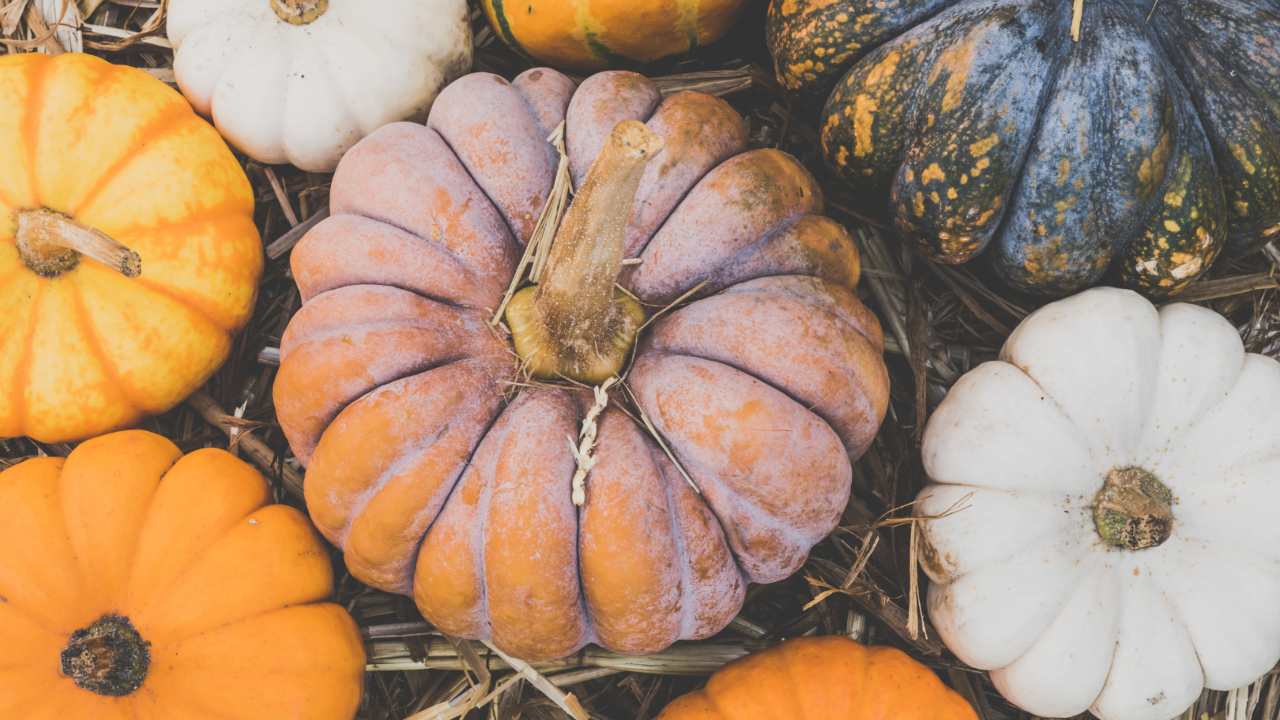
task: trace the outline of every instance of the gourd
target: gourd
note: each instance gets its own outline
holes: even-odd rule
[[[1271,515],[1280,497],[1280,362],[1245,351],[1233,325],[1209,309],[1174,303],[1158,310],[1134,292],[1100,287],[1049,305],[1027,317],[1006,342],[999,360],[982,365],[960,378],[928,422],[923,447],[925,468],[933,482],[917,498],[925,542],[924,566],[933,582],[928,595],[929,616],[948,647],[965,663],[991,671],[994,684],[1007,698],[1036,716],[1065,717],[1089,710],[1103,720],[1166,720],[1179,714],[1207,688],[1223,690],[1244,686],[1269,670],[1280,658],[1280,575],[1274,567],[1280,533]]]
[[[85,441],[66,458],[39,457],[0,471],[0,669],[0,717],[113,719],[178,717],[352,719],[360,700],[365,652],[357,626],[341,606],[327,602],[334,581],[328,555],[303,514],[284,505],[271,505],[269,487],[257,472],[225,451],[205,448],[186,455],[166,439],[144,431],[124,431]]]
[[[744,5],[744,0],[492,0],[483,0],[483,6],[495,33],[510,45],[539,61],[560,69],[584,71],[646,63],[695,50],[724,36],[733,25]]]
[[[703,638],[720,630],[740,608],[747,581],[772,582],[790,575],[837,522],[850,492],[851,464],[870,444],[887,408],[888,384],[880,325],[855,295],[859,257],[847,231],[823,215],[816,182],[794,158],[773,149],[747,150],[744,121],[723,100],[689,91],[663,98],[650,80],[630,72],[601,72],[578,86],[554,70],[533,68],[511,82],[484,72],[466,76],[442,91],[426,125],[389,124],[346,154],[331,185],[331,216],[309,232],[293,251],[292,266],[304,303],[283,335],[274,403],[290,446],[307,468],[305,496],[314,522],[344,553],[351,574],[377,589],[414,596],[425,617],[448,634],[483,640],[522,658],[562,657],[590,642],[631,653],[654,652],[681,638]],[[491,325],[560,169],[578,187],[536,285],[519,290],[505,307],[504,325]],[[567,151],[563,166],[548,138],[563,123]]]
[[[852,188],[883,204],[899,235],[942,263],[964,263],[981,255],[1014,288],[1063,296],[1110,276],[1151,296],[1173,296],[1203,274],[1225,246],[1242,253],[1280,236],[1280,109],[1280,44],[1274,42],[1280,11],[1270,0],[1192,0],[1174,3],[1083,2],[1080,18],[1073,18],[1074,3],[1061,0],[911,0],[886,6],[868,0],[773,0],[767,32],[781,82],[792,89],[815,91],[835,83],[822,114],[821,144],[828,163]]]
[[[27,435],[46,443],[76,440],[127,426],[173,407],[206,381],[228,355],[232,335],[245,324],[252,310],[262,266],[261,242],[253,220],[253,195],[242,169],[214,129],[198,117],[180,95],[143,72],[77,53],[55,57],[22,54],[0,57],[0,146],[0,251],[0,437]]]
[[[711,676],[705,688],[678,698],[659,714],[658,720],[976,720],[976,715],[964,699],[948,688],[927,668],[894,647],[866,647],[846,637],[800,637],[734,661]]]
[[[289,163],[307,171],[331,172],[342,154],[366,134],[391,121],[423,117],[441,87],[469,69],[473,58],[466,0],[381,0],[375,9],[365,0],[170,0],[166,32],[175,49],[174,69],[179,86],[198,111],[211,119],[232,145],[262,163]]]

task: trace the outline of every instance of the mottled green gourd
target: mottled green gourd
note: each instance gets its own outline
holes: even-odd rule
[[[1174,296],[1206,271],[1224,248],[1246,253],[1280,235],[1280,63],[1280,7],[1269,0],[1193,0],[1153,3],[1130,0],[1084,2],[1080,15],[1070,0],[772,0],[767,35],[780,82],[790,90],[829,94],[821,119],[821,148],[832,169],[891,222],[899,236],[937,261],[955,265],[982,257],[1008,285],[1042,295],[1066,294],[1096,283],[1105,276],[1152,296]]]

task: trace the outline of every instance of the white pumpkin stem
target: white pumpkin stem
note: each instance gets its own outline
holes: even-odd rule
[[[1171,491],[1150,472],[1140,467],[1113,468],[1108,474],[1103,486],[1095,497],[1093,512],[1096,530],[1104,542],[1119,549],[1140,550],[1158,546],[1167,540],[1172,532],[1174,499]]]
[[[271,7],[278,17],[288,23],[300,26],[310,24],[326,13],[329,5],[329,0],[270,0]]]
[[[75,267],[83,255],[117,271],[130,279],[141,275],[141,258],[137,253],[100,231],[83,225],[60,213],[43,208],[20,211],[16,214],[17,234],[17,247],[21,258],[31,270],[43,276],[54,277]]]
[[[517,293],[508,306],[506,316],[515,341],[516,350],[535,376],[546,378],[562,376],[594,385],[620,372],[645,313],[637,301],[614,289],[623,266],[626,227],[631,217],[635,197],[647,163],[663,148],[662,138],[639,121],[629,120],[616,126],[590,170],[556,234],[540,284]]]

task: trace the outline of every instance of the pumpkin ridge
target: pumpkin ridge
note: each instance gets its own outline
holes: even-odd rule
[[[134,139],[130,141],[126,151],[108,166],[104,170],[85,193],[76,208],[66,213],[75,219],[85,208],[90,207],[92,203],[128,165],[135,161],[149,145],[181,128],[184,121],[200,120],[185,103],[177,103],[138,127]]]
[[[529,239],[520,237],[504,210],[490,195],[488,191],[477,179],[472,170],[457,152],[444,134],[428,124],[427,128],[436,134],[452,155],[454,159],[463,170],[476,188],[489,204],[507,229],[510,236],[515,242],[517,251],[523,251]],[[522,105],[529,107],[528,100],[517,89],[516,94],[520,97]],[[536,115],[530,109],[530,114],[537,126]],[[549,197],[551,190],[548,186],[547,191]],[[506,278],[509,284],[510,278]]]
[[[705,485],[714,485],[727,504],[737,504],[746,511],[759,526],[776,530],[791,541],[803,540],[803,536],[794,529],[778,520],[755,501],[745,496],[695,460],[684,456],[677,443],[665,438],[667,445],[680,464],[698,485],[700,500],[716,520],[723,534],[727,549],[739,574],[749,582],[758,582],[751,573],[745,569],[735,546],[741,539],[738,533],[731,530],[734,526],[726,522],[720,510],[707,494]],[[710,483],[705,482],[702,478],[710,478]],[[796,542],[800,547],[808,543]]]
[[[809,302],[804,298],[793,295],[784,295],[814,310],[834,319],[838,324],[849,329],[863,339],[873,349],[879,353],[883,353],[883,338],[875,338],[868,334],[867,330],[840,313],[818,304]],[[830,283],[839,287],[846,287],[812,275],[780,274],[774,275],[763,275],[728,287],[720,292],[728,294],[755,294],[767,296],[779,294],[776,289],[771,288],[743,287],[752,281],[770,278],[799,277],[815,279],[823,283]],[[846,288],[852,294],[856,297],[855,288]]]
[[[628,258],[632,259],[641,258],[652,241],[663,229],[694,190],[702,181],[725,163],[751,150],[749,147],[732,154],[720,161],[709,167],[688,185],[659,224],[655,226],[643,243],[638,246]],[[647,127],[669,97],[676,97],[677,94],[665,97],[655,106],[644,121]],[[624,278],[627,274],[627,269],[624,267]]]
[[[75,117],[92,109],[98,95],[105,93],[104,88],[108,88],[113,84],[119,84],[121,79],[127,77],[126,73],[120,72],[110,64],[95,56],[85,55],[76,58],[75,65],[81,65],[93,72],[91,84],[95,92],[79,99],[78,103],[67,112],[62,117]],[[48,194],[35,184],[37,178],[33,178],[32,192],[37,199],[37,204],[43,204]],[[32,139],[36,153],[41,150],[38,130]],[[132,148],[126,147],[121,149],[121,157],[127,156]],[[42,96],[40,115],[44,116],[43,100]],[[58,148],[54,152],[65,152],[65,149]],[[63,64],[71,63],[71,60],[63,60]]]
[[[16,427],[25,428],[27,423],[27,402],[24,390],[30,378],[34,347],[33,341],[38,323],[40,309],[47,285],[46,283],[37,283],[35,293],[30,302],[29,312],[31,316],[29,320],[22,355],[15,367],[12,380],[13,415]]]
[[[652,462],[662,480],[667,513],[672,530],[672,536],[675,546],[675,555],[680,562],[680,610],[679,637],[688,637],[694,626],[693,608],[695,603],[690,596],[690,564],[683,526],[676,511],[673,493],[672,482],[684,482],[683,476],[678,479],[670,478],[662,461],[666,459],[660,448],[654,448],[655,443],[642,428],[642,435]],[[720,522],[719,517],[712,513],[718,526]],[[698,501],[705,504],[699,493]],[[725,528],[719,527],[722,536]]]
[[[162,220],[156,223],[146,224],[137,223],[115,228],[112,237],[126,238],[130,235],[138,233],[153,233],[161,231],[173,231],[187,229],[194,225],[234,217],[238,218],[252,215],[252,209],[232,199],[175,220]]]
[[[35,202],[41,202],[38,192],[38,176],[36,170],[36,158],[39,133],[39,121],[44,109],[46,92],[54,60],[48,58],[44,58],[39,61],[30,61],[25,69],[28,96],[21,125],[19,136],[23,142],[29,190]]]
[[[391,479],[403,473],[405,469],[418,461],[437,444],[450,428],[450,423],[446,421],[409,450],[401,454],[385,468],[363,493],[351,502],[346,522],[336,533],[344,552],[352,524],[374,498],[384,490]],[[483,435],[481,435],[474,444],[467,460],[462,463],[439,509],[423,533],[423,539],[434,523],[470,462],[470,458]],[[450,362],[386,383],[367,392],[352,402],[348,406],[365,397],[404,380],[465,361],[465,359]]]
[[[234,328],[225,327],[217,322],[188,298],[149,278],[139,276],[130,280],[151,292],[170,300],[185,310],[194,318],[213,328],[221,335],[228,336],[233,332]]]
[[[757,375],[753,372],[726,358],[711,357],[709,353],[700,353],[682,349],[665,348],[655,351],[664,355],[688,357],[724,366],[755,380],[776,391],[823,422],[832,433],[837,437],[847,453],[852,451],[845,444],[845,440],[837,430],[829,419],[818,412],[806,402],[795,396],[788,390],[777,385],[773,382]],[[674,450],[675,446],[668,441],[668,445]]]
[[[74,300],[76,311],[75,323],[78,327],[89,351],[96,359],[104,374],[125,407],[129,409],[129,418],[136,419],[146,408],[134,398],[133,389],[127,387],[114,364],[106,356],[101,339],[86,311],[86,303],[84,297],[84,288],[78,283],[73,283],[71,293]]]
[[[1171,75],[1182,87],[1198,130],[1204,138],[1218,182],[1224,197],[1224,207],[1230,207],[1231,195],[1251,185],[1273,185],[1280,188],[1280,180],[1274,178],[1278,171],[1264,163],[1256,176],[1250,171],[1249,178],[1242,181],[1230,167],[1237,162],[1242,165],[1249,162],[1248,157],[1234,154],[1240,147],[1230,145],[1229,139],[1240,131],[1219,118],[1224,114],[1205,107],[1204,96],[1212,92],[1192,90],[1205,85],[1203,80],[1197,82],[1195,66],[1200,60],[1166,39],[1158,24],[1152,23],[1149,32],[1167,63],[1173,69]],[[1258,134],[1263,138],[1280,134],[1280,114],[1269,112],[1270,94],[1266,88],[1258,89],[1248,80],[1253,73],[1252,66],[1238,71],[1232,65],[1230,56],[1221,57],[1214,54],[1215,64],[1206,71],[1213,73],[1219,69],[1236,74],[1229,87],[1253,100],[1254,104],[1245,108],[1261,107],[1261,112],[1253,114],[1255,120],[1259,114],[1266,128]],[[1261,226],[1266,220],[1256,212],[1251,211],[1243,217],[1227,210],[1225,227],[1226,244],[1235,249],[1256,249],[1266,242],[1268,228]],[[1185,25],[1181,17],[1164,21],[1180,29]],[[1274,143],[1275,159],[1280,162],[1280,143]],[[1272,211],[1272,219],[1280,219],[1280,211]],[[1251,233],[1252,225],[1258,225],[1256,237]],[[1209,53],[1213,48],[1200,45]],[[1266,158],[1264,145],[1261,157]],[[1223,103],[1223,98],[1219,97],[1216,102]],[[1267,177],[1269,168],[1273,177]]]
[[[1013,176],[1006,192],[1000,199],[999,216],[994,227],[980,247],[978,253],[993,244],[998,244],[1008,228],[1011,216],[1010,208],[1014,197],[1018,195],[1027,176],[1027,169],[1032,152],[1040,138],[1047,116],[1046,110],[1055,95],[1065,56],[1070,51],[1069,34],[1064,28],[1070,21],[1069,5],[1062,4],[1058,19],[1059,32],[1054,33],[1053,51],[1058,57],[1048,63],[1048,75],[1043,80],[1025,145],[1017,159],[1013,163]],[[1005,70],[1009,74],[1016,74],[1020,69],[1015,66]],[[1028,40],[1029,45],[1035,40]],[[991,84],[998,82],[998,77]]]
[[[402,232],[422,242],[437,248],[443,253],[453,258],[474,278],[480,276],[465,256],[456,252],[438,240],[424,236],[391,220],[361,212],[340,213],[361,218],[377,223],[381,223]],[[443,297],[434,297],[416,289],[380,282],[376,285],[387,287],[393,287],[416,295],[427,300],[465,309],[486,309],[484,308],[473,308]],[[477,188],[493,208],[496,214],[501,218],[509,233],[514,237],[506,220],[501,212],[478,184]],[[372,283],[355,283],[351,285],[342,285],[327,289],[316,296],[339,289],[363,284],[367,285]],[[466,170],[459,158],[458,163]],[[511,282],[509,276],[505,282]]]

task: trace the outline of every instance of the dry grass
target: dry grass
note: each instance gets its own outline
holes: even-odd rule
[[[748,70],[755,84],[731,99],[750,120],[752,144],[786,148],[821,175],[833,215],[858,227],[866,268],[863,295],[883,318],[889,339],[894,398],[881,436],[855,469],[855,489],[840,528],[814,550],[806,567],[786,582],[750,588],[742,614],[719,637],[700,643],[683,643],[652,658],[627,658],[592,647],[566,660],[528,668],[519,676],[484,646],[444,638],[423,622],[408,599],[373,592],[341,573],[340,598],[355,613],[371,643],[371,667],[361,719],[370,720],[489,718],[533,720],[565,717],[563,706],[601,720],[649,719],[674,696],[698,685],[706,673],[753,648],[787,637],[810,633],[845,633],[866,641],[899,645],[939,671],[976,706],[983,720],[1024,720],[1029,717],[1003,702],[984,675],[962,667],[946,653],[914,606],[909,502],[923,483],[917,444],[924,419],[960,374],[996,353],[1004,336],[1037,301],[1012,295],[975,270],[939,267],[926,263],[862,220],[867,211],[823,175],[816,153],[815,107],[794,107],[771,87],[761,34],[762,6],[727,46],[707,50],[696,61],[663,67],[662,72]],[[270,391],[279,336],[300,302],[288,268],[288,248],[325,211],[329,177],[245,162],[259,200],[257,218],[269,255],[256,313],[225,365],[193,403],[147,422],[146,427],[174,439],[185,449],[231,445],[270,469],[280,500],[297,504],[298,468],[284,463],[288,450],[273,414]],[[93,11],[81,33],[51,27],[40,8],[57,8],[60,0],[0,0],[0,35],[12,51],[56,50],[75,42],[114,61],[144,67],[163,80],[172,81],[171,56],[162,34],[136,35],[161,28],[162,3],[139,0],[105,0]],[[1194,285],[1187,295],[1214,307],[1236,322],[1250,350],[1280,356],[1280,298],[1273,262],[1261,253],[1219,262],[1208,279]],[[1231,694],[1207,692],[1186,718],[1280,720],[1280,682],[1274,672],[1253,686]],[[528,64],[496,43],[478,20],[478,68],[510,76]],[[0,468],[37,453],[65,455],[71,447],[13,440],[0,442]],[[742,86],[743,72],[716,72],[689,79],[719,91]]]

